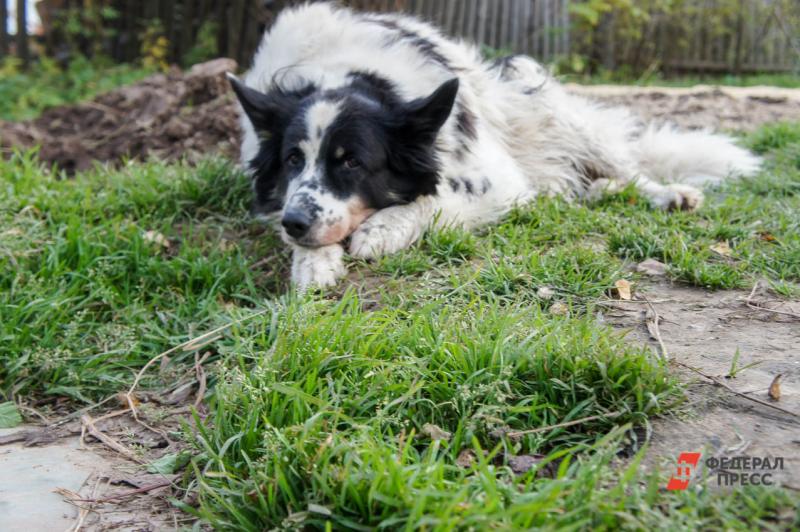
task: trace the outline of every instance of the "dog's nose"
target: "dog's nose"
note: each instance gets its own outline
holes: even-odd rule
[[[282,225],[288,234],[292,237],[297,239],[301,238],[307,234],[311,226],[311,220],[306,214],[298,210],[290,210],[285,213],[282,219]]]

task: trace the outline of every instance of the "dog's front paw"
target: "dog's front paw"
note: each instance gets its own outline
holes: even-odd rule
[[[702,206],[704,199],[704,195],[702,191],[689,185],[677,184],[670,184],[665,187],[667,192],[665,196],[658,206],[667,210],[672,210],[693,211],[698,209]]]
[[[362,259],[374,259],[386,254],[399,250],[394,248],[385,238],[386,231],[380,226],[375,226],[369,227],[365,224],[357,230],[351,235],[349,250],[351,256]]]
[[[343,262],[344,250],[339,244],[317,248],[295,248],[292,266],[292,281],[300,291],[304,292],[311,288],[324,288],[333,286],[347,273]]]
[[[362,224],[351,236],[349,251],[352,257],[364,259],[373,259],[405,249],[415,242],[419,237],[422,231],[418,220],[404,212],[404,207],[393,207],[378,212]]]

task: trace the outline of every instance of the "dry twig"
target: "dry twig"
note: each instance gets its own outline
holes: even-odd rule
[[[150,359],[141,369],[137,374],[134,381],[125,396],[129,409],[136,421],[139,422],[138,413],[134,401],[134,393],[140,381],[149,368],[156,362],[169,355],[179,350],[192,351],[200,348],[220,338],[222,332],[232,327],[268,313],[270,309],[263,310],[233,321],[169,349]],[[149,427],[146,428],[154,430]]]
[[[518,438],[525,435],[535,434],[549,431],[560,428],[564,428],[589,422],[602,419],[609,419],[618,417],[625,413],[623,411],[610,412],[612,413],[591,416],[575,420],[539,428],[522,431],[508,432],[505,435],[511,438]]]
[[[101,499],[76,499],[80,502],[84,502],[92,504],[97,503],[105,503],[126,498],[130,496],[149,492],[161,488],[169,486],[173,484],[173,480],[164,480],[157,483],[114,495],[109,496]]]
[[[81,417],[82,427],[81,442],[83,442],[86,432],[108,447],[129,459],[140,464],[146,463],[141,459],[132,451],[119,442],[99,430],[95,425],[95,421],[87,414]]]
[[[666,345],[661,336],[659,323],[662,318],[661,318],[653,304],[646,296],[642,295],[643,300],[648,306],[648,310],[645,316],[646,326],[651,335],[659,344],[661,351],[661,356],[663,360],[668,361],[669,359],[669,354]]]
[[[211,352],[206,352],[202,358],[198,358],[197,353],[195,353],[195,370],[198,382],[198,388],[194,405],[195,409],[199,408],[205,396],[207,385],[206,375],[202,363],[210,356]]]
[[[800,320],[800,314],[793,312],[784,311],[767,307],[761,303],[754,301],[755,294],[760,286],[760,281],[757,281],[755,284],[746,301],[747,306],[752,309],[769,312],[781,315],[789,316]]]
[[[87,517],[92,510],[92,504],[91,502],[85,507],[79,507],[79,514],[77,522],[71,532],[80,532]],[[97,491],[102,478],[97,477],[96,481],[91,495],[93,499],[96,497]]]
[[[794,417],[800,417],[800,414],[794,412],[783,408],[774,404],[769,403],[760,399],[745,394],[737,391],[721,380],[717,377],[707,374],[696,368],[681,362],[675,362],[679,365],[694,372],[703,377],[709,380],[715,384],[724,388],[733,394],[737,396],[745,399],[790,415]]]

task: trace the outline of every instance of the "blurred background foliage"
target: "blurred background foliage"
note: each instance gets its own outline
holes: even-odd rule
[[[721,76],[733,81],[745,74],[768,74],[791,85],[800,71],[800,0],[342,0],[346,4],[365,10],[410,12],[431,20],[449,32],[477,42],[489,57],[510,53],[528,53],[552,65],[557,74],[600,81],[646,81],[688,75],[698,78]],[[47,74],[59,68],[71,74],[88,65],[130,64],[147,71],[166,71],[172,64],[184,67],[219,56],[231,57],[246,67],[262,35],[282,9],[300,0],[7,0],[2,19],[19,17],[19,10],[27,8],[39,20],[28,39],[13,38],[5,26],[0,29],[0,53],[4,78],[30,66]],[[76,89],[90,92],[95,89],[78,80]],[[119,70],[120,76],[133,75],[132,68]]]

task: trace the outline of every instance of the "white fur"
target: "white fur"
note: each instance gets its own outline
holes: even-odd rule
[[[646,127],[626,109],[607,108],[566,92],[541,65],[526,57],[515,57],[502,70],[484,62],[475,47],[448,39],[435,28],[413,18],[396,15],[363,15],[323,3],[307,5],[283,12],[261,44],[245,83],[266,93],[276,81],[288,89],[297,89],[312,81],[325,90],[344,85],[351,70],[370,71],[392,81],[405,99],[425,97],[456,74],[460,80],[458,104],[475,114],[477,138],[469,141],[469,152],[461,158],[454,156],[464,136],[457,130],[455,110],[441,131],[436,143],[443,171],[436,195],[423,197],[411,204],[380,210],[353,232],[349,252],[357,257],[370,258],[402,249],[414,243],[432,222],[474,227],[497,220],[517,204],[524,203],[539,194],[559,194],[568,197],[586,197],[633,182],[656,207],[693,209],[701,206],[703,194],[691,185],[718,182],[731,175],[746,176],[758,171],[760,160],[734,143],[730,137],[703,131],[681,132],[671,126]],[[301,287],[332,284],[343,274],[341,245],[336,244],[315,251],[297,247],[292,279]],[[425,56],[418,47],[387,26],[386,22],[428,40],[448,62],[449,69]],[[243,117],[244,139],[242,149],[243,163],[257,154],[258,140],[250,122]],[[449,185],[450,180],[468,180],[480,193],[466,194],[463,185],[457,192]],[[327,123],[334,118],[323,108],[313,120]],[[597,180],[587,180],[586,167]]]

